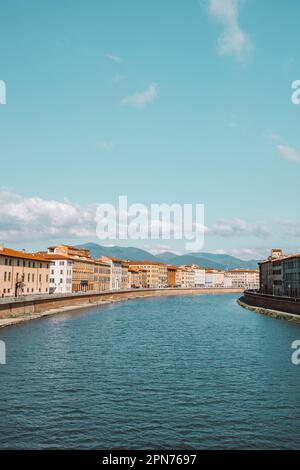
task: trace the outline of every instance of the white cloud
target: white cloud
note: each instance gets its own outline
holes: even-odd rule
[[[104,141],[98,141],[96,144],[97,149],[101,150],[105,150],[107,151],[112,149],[113,147],[113,143],[112,141],[108,141],[102,140]]]
[[[149,87],[145,91],[136,93],[131,96],[123,98],[121,102],[121,104],[125,106],[129,106],[138,107],[138,108],[143,107],[147,104],[148,104],[155,99],[155,98],[158,94],[158,89],[157,84],[153,83],[149,85]]]
[[[209,0],[209,13],[223,25],[223,31],[219,39],[219,51],[221,55],[231,55],[238,59],[242,58],[253,49],[251,42],[246,32],[242,30],[239,21],[239,14],[240,0]]]
[[[283,227],[283,232],[285,236],[292,237],[300,237],[300,223],[299,221],[291,220],[283,220],[276,222]]]
[[[276,147],[279,154],[282,158],[291,162],[300,162],[300,154],[293,148],[287,145],[279,144],[277,144]]]
[[[272,227],[270,225],[263,222],[252,223],[248,223],[242,219],[237,218],[231,221],[226,221],[222,220],[214,224],[207,229],[207,234],[212,235],[224,237],[228,237],[246,235],[252,235],[258,237],[264,237],[270,235],[272,231]]]
[[[118,56],[110,54],[106,54],[106,58],[118,64],[122,64],[124,62],[122,58]]]
[[[53,200],[47,200],[37,197],[31,197],[25,198],[11,191],[4,190],[0,190],[0,240],[6,242],[13,242],[61,238],[94,237],[96,232],[95,229],[95,210],[92,206],[84,208],[67,202],[61,202]]]

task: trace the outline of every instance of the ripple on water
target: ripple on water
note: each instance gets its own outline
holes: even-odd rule
[[[137,300],[70,314],[46,318],[1,331],[1,339],[6,341],[8,364],[0,369],[0,448],[84,448],[88,449],[103,448],[121,449],[132,448],[222,449],[239,448],[295,449],[300,447],[300,368],[291,365],[291,342],[300,338],[300,327],[244,311],[236,304],[234,295],[215,296],[175,297]]]

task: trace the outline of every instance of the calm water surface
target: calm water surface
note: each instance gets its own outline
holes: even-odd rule
[[[300,448],[300,368],[291,364],[291,342],[300,338],[300,327],[249,312],[236,305],[236,295],[207,296],[159,298],[133,301],[79,312],[59,315],[0,330],[0,339],[7,343],[7,366],[0,366],[0,448],[122,448],[231,449],[256,448],[265,449]]]

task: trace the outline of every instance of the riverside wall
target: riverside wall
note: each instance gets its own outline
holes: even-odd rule
[[[12,298],[7,297],[0,299],[0,319],[5,319],[22,317],[23,318],[27,316],[30,320],[32,316],[44,313],[49,311],[63,309],[74,307],[74,309],[80,307],[85,308],[89,306],[95,306],[104,303],[139,298],[163,296],[190,295],[225,294],[226,293],[241,293],[243,289],[223,288],[166,288],[164,289],[138,289],[132,290],[110,291],[94,293],[59,294],[27,296]]]
[[[270,295],[257,293],[249,291],[245,291],[243,295],[240,300],[245,304],[254,307],[262,308],[267,310],[271,310],[288,313],[296,315],[300,315],[300,299],[295,299],[288,297],[272,296]]]

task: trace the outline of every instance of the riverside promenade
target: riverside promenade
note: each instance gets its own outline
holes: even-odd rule
[[[113,291],[93,292],[65,294],[54,294],[12,297],[8,297],[0,299],[0,328],[43,317],[69,311],[104,305],[111,303],[135,299],[163,296],[194,295],[211,295],[237,293],[242,293],[244,289],[226,288],[162,288],[158,289],[134,289]]]

